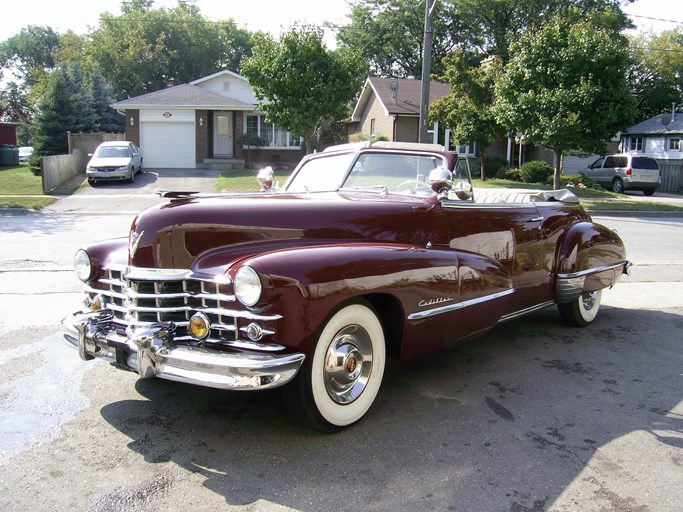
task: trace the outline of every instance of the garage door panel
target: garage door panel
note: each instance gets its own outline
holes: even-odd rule
[[[149,168],[195,168],[195,146],[194,123],[175,123],[141,122],[141,147],[143,151],[144,167]]]

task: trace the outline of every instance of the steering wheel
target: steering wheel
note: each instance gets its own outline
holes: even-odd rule
[[[404,189],[408,190],[415,195],[419,190],[428,191],[432,191],[431,187],[424,183],[414,179],[411,179],[404,181],[397,186],[395,191],[400,192]]]

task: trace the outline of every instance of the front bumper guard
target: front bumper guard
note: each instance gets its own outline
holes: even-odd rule
[[[173,343],[175,328],[173,323],[156,323],[127,329],[124,336],[113,329],[113,311],[104,310],[94,312],[76,313],[65,318],[62,322],[64,340],[78,351],[82,360],[103,359],[120,368],[137,372],[141,378],[159,378],[219,389],[240,390],[262,389],[282,386],[294,378],[302,365],[305,355],[301,353],[279,355],[248,352],[231,353],[205,347],[180,346]]]

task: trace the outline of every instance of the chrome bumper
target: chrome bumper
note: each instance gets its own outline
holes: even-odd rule
[[[98,358],[107,360],[119,368],[137,372],[142,379],[154,377],[208,387],[235,390],[264,389],[284,385],[296,375],[305,357],[302,353],[280,355],[251,353],[231,353],[205,347],[192,347],[175,345],[173,341],[175,327],[173,323],[158,323],[127,330],[125,337],[113,330],[113,313],[109,310],[95,312],[75,313],[62,321],[64,339],[69,345],[78,350],[82,359],[87,360]]]
[[[578,298],[584,293],[584,286],[588,278],[600,281],[603,285],[599,288],[606,288],[614,286],[621,276],[625,274],[630,276],[630,269],[633,264],[629,261],[624,261],[617,264],[594,268],[569,274],[558,274],[556,282],[556,302],[559,304],[569,303]]]

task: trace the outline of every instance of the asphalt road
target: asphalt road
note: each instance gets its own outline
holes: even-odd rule
[[[113,207],[104,215],[63,205],[63,212],[0,217],[0,510],[171,511],[201,510],[402,511],[562,511],[675,512],[683,501],[683,280],[679,260],[683,250],[683,217],[595,217],[599,221],[619,231],[635,264],[633,274],[603,295],[604,305],[597,321],[583,330],[563,327],[554,308],[500,326],[479,339],[441,354],[390,364],[377,402],[361,423],[334,436],[315,433],[289,419],[278,393],[231,393],[158,380],[141,381],[100,361],[86,363],[60,341],[58,321],[80,301],[79,285],[70,271],[71,254],[82,244],[113,236],[125,236],[133,216]]]

